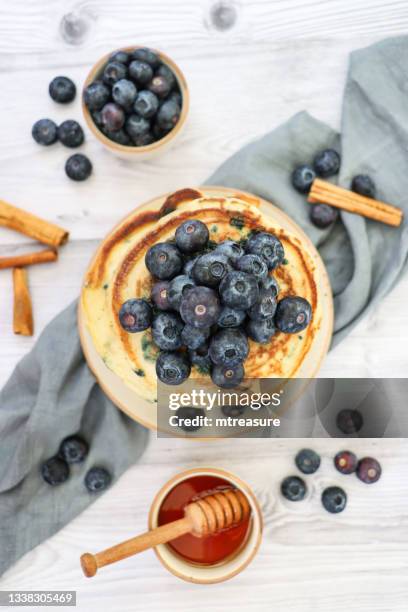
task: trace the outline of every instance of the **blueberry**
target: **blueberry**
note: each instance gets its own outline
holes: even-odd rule
[[[337,220],[338,216],[338,210],[330,205],[324,204],[317,204],[311,206],[310,213],[310,219],[313,224],[320,229],[324,229],[330,226]]]
[[[111,55],[110,60],[110,62],[118,62],[122,63],[126,65],[129,63],[130,57],[129,53],[125,52],[126,51],[119,50]]]
[[[258,256],[254,254],[246,254],[241,257],[235,261],[235,267],[239,270],[254,275],[259,282],[267,278],[268,272],[268,268],[265,261]]]
[[[170,282],[168,290],[168,301],[171,307],[175,310],[179,310],[181,303],[182,298],[187,294],[187,292],[195,286],[194,282],[189,276],[185,275],[180,275],[173,278]]]
[[[275,323],[276,327],[283,333],[298,333],[306,328],[310,323],[312,316],[312,311],[311,306],[306,299],[299,297],[286,297],[279,301],[276,308]]]
[[[190,349],[194,351],[200,348],[205,343],[208,338],[210,334],[210,328],[197,328],[190,325],[185,325],[181,333],[182,344],[186,346]]]
[[[166,100],[160,107],[157,113],[157,122],[159,126],[162,126],[165,130],[170,131],[178,123],[180,116],[180,108],[175,102],[171,100]]]
[[[296,465],[301,472],[305,474],[311,474],[315,473],[320,466],[321,461],[320,457],[316,452],[311,449],[303,449],[296,454],[295,461]]]
[[[133,60],[129,66],[129,75],[138,85],[143,86],[148,84],[152,80],[153,76],[153,70],[148,63],[137,60]]]
[[[110,474],[105,468],[101,467],[92,467],[87,473],[84,480],[87,490],[91,493],[98,493],[108,488],[110,484],[112,479]]]
[[[151,247],[146,251],[145,262],[147,268],[151,274],[161,280],[170,280],[180,273],[183,266],[183,260],[179,251],[175,245],[168,243],[158,243]]]
[[[159,76],[154,76],[148,85],[148,89],[160,98],[162,99],[166,97],[170,92],[171,86],[168,80],[163,76],[157,75]]]
[[[181,252],[189,254],[204,249],[208,243],[209,237],[209,232],[207,226],[202,222],[193,218],[192,220],[187,220],[178,227],[175,233],[176,243]]]
[[[245,254],[244,250],[240,244],[231,240],[225,240],[217,245],[215,252],[225,255],[229,259],[233,265]]]
[[[96,110],[91,112],[91,115],[94,122],[97,127],[102,128],[103,126],[102,114],[100,110]]]
[[[363,425],[363,418],[360,412],[356,410],[350,409],[343,409],[337,414],[336,423],[339,430],[346,435],[350,435],[359,432]]]
[[[168,312],[161,312],[155,316],[152,323],[152,336],[155,343],[160,349],[167,351],[172,351],[182,347],[181,333],[184,326],[179,316],[174,313]]]
[[[101,114],[103,125],[106,130],[114,132],[121,129],[125,122],[125,115],[124,111],[118,104],[114,103],[108,103],[102,108]]]
[[[347,496],[344,490],[336,486],[332,486],[327,488],[323,491],[321,499],[324,507],[329,513],[336,514],[341,512],[345,509],[347,502]]]
[[[109,100],[110,96],[110,89],[103,83],[99,81],[95,81],[86,87],[83,94],[84,100],[85,105],[91,110],[101,110]]]
[[[216,323],[220,312],[220,303],[217,293],[208,287],[201,286],[190,289],[186,295],[182,299],[180,307],[180,314],[185,323],[198,328],[206,328]]]
[[[228,273],[222,281],[219,290],[222,301],[225,305],[242,310],[245,310],[249,308],[259,300],[259,289],[257,279],[252,275],[245,272],[237,271],[233,271]]]
[[[145,62],[155,69],[160,65],[160,60],[158,55],[152,50],[148,48],[139,48],[132,52],[132,59],[141,61]]]
[[[127,79],[121,79],[115,83],[112,89],[112,96],[114,101],[119,105],[125,109],[130,109],[134,103],[136,99],[137,93],[137,89],[133,82]]]
[[[171,130],[173,128],[166,128],[160,125],[159,125],[156,120],[152,128],[153,137],[154,136],[156,141],[161,139],[165,137]]]
[[[192,271],[195,263],[199,256],[186,260],[183,267],[183,274],[190,276],[192,276]]]
[[[249,337],[253,340],[258,343],[265,344],[269,343],[271,339],[274,335],[276,331],[273,318],[272,317],[262,320],[254,320],[250,319],[247,323],[246,327],[246,331]]]
[[[205,412],[203,408],[188,406],[180,406],[176,412],[177,422],[177,426],[184,431],[191,433],[197,431],[201,428],[198,417],[205,417]]]
[[[153,285],[151,292],[151,298],[156,307],[160,310],[164,311],[171,310],[171,307],[168,299],[168,295],[169,281],[159,281]]]
[[[261,288],[259,295],[259,298],[255,304],[248,309],[248,314],[251,319],[256,320],[264,320],[274,316],[277,306],[276,298],[273,289],[265,289]]]
[[[212,287],[217,287],[223,279],[232,269],[232,267],[228,259],[224,255],[214,252],[204,254],[198,258],[193,267],[192,275],[197,284]]]
[[[172,91],[167,98],[168,101],[172,101],[176,103],[181,109],[182,105],[182,95],[180,91]]]
[[[143,299],[129,299],[122,305],[119,311],[119,320],[122,327],[127,333],[134,333],[143,331],[150,327],[152,320],[152,311],[151,307],[147,301]]]
[[[209,356],[209,345],[207,341],[195,350],[189,349],[189,355],[192,366],[193,365],[198,369],[200,373],[205,374],[210,374],[212,366],[211,360]]]
[[[133,142],[135,146],[139,147],[151,145],[155,140],[151,132],[147,132],[147,133],[141,135],[135,138]]]
[[[227,389],[236,387],[243,381],[245,374],[244,367],[242,363],[238,363],[234,365],[214,365],[211,370],[211,377],[212,381],[216,386]]]
[[[241,325],[245,319],[246,315],[245,311],[232,308],[228,306],[224,306],[221,311],[217,321],[217,324],[222,328],[228,328],[237,327]]]
[[[36,122],[33,126],[32,131],[32,135],[35,141],[39,144],[44,146],[48,146],[54,143],[58,140],[58,129],[56,124],[52,120],[48,119],[41,119]]]
[[[63,459],[69,464],[79,463],[83,461],[86,457],[88,453],[89,449],[88,443],[84,439],[78,435],[73,435],[64,439],[61,443],[59,450],[59,456]]]
[[[75,99],[76,93],[76,87],[72,80],[67,77],[63,76],[59,76],[54,78],[51,82],[49,86],[49,93],[52,99],[57,102],[65,104],[70,102]]]
[[[318,176],[325,178],[338,174],[340,167],[341,159],[339,154],[335,150],[331,149],[325,149],[316,155],[314,159],[313,166],[315,171]]]
[[[312,184],[316,177],[315,172],[311,166],[305,165],[301,165],[293,171],[291,179],[293,187],[299,192],[303,194],[309,193]]]
[[[260,287],[266,289],[270,289],[273,291],[275,298],[279,294],[280,290],[279,284],[278,283],[273,275],[269,275],[267,278],[262,281]]]
[[[363,196],[375,199],[376,195],[376,186],[374,182],[369,175],[357,175],[352,179],[352,183],[351,187],[352,191]]]
[[[240,405],[223,405],[221,408],[222,413],[227,417],[237,418],[243,415],[246,409],[246,406]]]
[[[357,465],[357,458],[355,454],[350,451],[342,451],[337,453],[334,459],[334,464],[336,468],[340,473],[345,474],[350,474],[356,471]]]
[[[78,181],[83,181],[87,179],[91,175],[92,171],[92,165],[89,159],[85,155],[81,154],[73,154],[66,162],[65,167],[65,171],[68,177],[73,180]]]
[[[217,365],[236,365],[244,361],[248,355],[249,349],[246,334],[239,328],[232,328],[230,329],[222,329],[213,336],[210,342],[209,352],[212,362]]]
[[[57,457],[53,457],[44,462],[41,468],[41,473],[43,480],[52,486],[56,486],[61,484],[65,482],[69,477],[70,473],[69,467],[67,463],[64,459]]]
[[[257,255],[263,259],[267,265],[269,270],[273,270],[282,263],[285,255],[283,246],[279,239],[275,235],[264,232],[258,232],[249,237],[246,246],[247,253],[251,253]]]
[[[58,128],[58,137],[61,143],[66,146],[70,148],[75,148],[81,145],[84,141],[84,133],[79,123],[74,120],[65,120]]]
[[[134,106],[134,111],[141,117],[150,118],[155,115],[159,107],[159,101],[156,95],[148,90],[143,90],[138,93]]]
[[[125,146],[129,146],[131,143],[131,141],[128,135],[123,128],[115,131],[106,130],[108,129],[103,129],[103,133],[111,140],[121,145]]]
[[[127,72],[128,72],[127,68],[123,63],[116,61],[110,61],[106,66],[103,73],[103,80],[107,85],[112,86],[118,81],[127,77]]]
[[[126,121],[126,130],[129,135],[134,142],[139,138],[150,132],[150,124],[149,120],[138,115],[133,114],[128,117]]]
[[[381,476],[382,470],[380,463],[376,459],[369,457],[365,457],[358,462],[357,470],[356,472],[359,479],[363,482],[367,484],[372,484],[378,481]]]
[[[156,363],[156,373],[159,380],[164,383],[170,385],[178,385],[185,381],[189,377],[191,369],[189,361],[184,353],[176,352],[161,352],[158,357]]]
[[[171,69],[167,66],[167,65],[163,64],[156,70],[156,75],[161,76],[165,78],[169,84],[171,89],[175,87],[177,83],[175,75]]]
[[[288,476],[282,481],[281,486],[281,493],[287,500],[295,502],[297,501],[301,501],[305,498],[307,490],[306,485],[303,479],[297,476]]]

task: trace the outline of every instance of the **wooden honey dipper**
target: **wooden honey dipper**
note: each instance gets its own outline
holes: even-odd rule
[[[251,510],[247,498],[239,489],[226,489],[209,495],[188,504],[184,509],[184,517],[178,520],[161,526],[95,554],[86,553],[81,556],[81,567],[86,577],[93,577],[97,572],[98,568],[111,564],[154,547],[168,542],[185,534],[190,533],[199,537],[210,535],[238,524],[250,517]]]

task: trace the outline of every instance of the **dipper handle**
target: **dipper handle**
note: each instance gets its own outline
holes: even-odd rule
[[[185,517],[176,521],[164,525],[118,544],[94,555],[90,553],[84,553],[80,559],[82,569],[86,577],[94,577],[98,569],[144,551],[152,547],[165,543],[191,531],[191,524],[189,519]]]

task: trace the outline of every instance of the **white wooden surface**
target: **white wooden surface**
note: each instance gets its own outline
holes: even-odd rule
[[[0,72],[3,80],[0,101],[0,197],[64,225],[72,232],[58,264],[30,270],[37,336],[51,318],[77,296],[85,267],[96,245],[118,219],[147,198],[181,187],[201,184],[217,165],[243,144],[304,108],[335,127],[339,127],[341,95],[350,51],[390,35],[404,34],[408,29],[408,6],[405,0],[251,0],[230,1],[222,15],[227,21],[233,12],[237,19],[230,29],[214,27],[214,0],[90,0],[86,1],[17,0],[0,3]],[[324,456],[325,468],[315,480],[313,497],[299,509],[285,507],[277,495],[278,480],[291,471],[292,458],[301,441],[252,441],[204,444],[152,439],[143,459],[85,513],[10,569],[0,582],[2,589],[77,589],[79,610],[225,610],[313,611],[405,612],[408,607],[408,492],[407,487],[408,443],[404,441],[354,441],[349,445],[360,454],[375,454],[384,464],[384,476],[376,486],[367,487],[350,477],[347,481],[335,474],[329,459],[343,444],[325,439],[312,443]],[[39,117],[80,118],[79,100],[67,107],[55,105],[47,96],[48,82],[58,74],[68,74],[80,85],[93,62],[108,50],[134,42],[160,47],[180,63],[191,86],[192,110],[188,128],[176,148],[155,160],[137,164],[121,161],[104,152],[90,136],[84,148],[94,162],[94,176],[85,184],[75,184],[67,180],[62,167],[70,151],[58,146],[42,151],[30,138],[31,125]],[[106,570],[93,580],[84,580],[79,572],[78,555],[85,549],[96,550],[144,529],[149,502],[162,483],[175,472],[191,465],[218,465],[237,472],[256,488],[263,505],[266,520],[265,539],[259,556],[246,572],[227,584],[204,588],[181,583],[163,570],[151,552]],[[406,299],[408,279],[404,279],[375,313],[358,326],[346,341],[326,358],[322,376],[406,376],[408,361]],[[12,305],[11,274],[0,271],[0,386],[6,381],[15,364],[36,340],[14,337],[11,330]],[[345,482],[350,495],[349,507],[341,517],[330,517],[319,508],[318,490],[328,482]],[[27,240],[0,229],[0,255],[27,249]]]

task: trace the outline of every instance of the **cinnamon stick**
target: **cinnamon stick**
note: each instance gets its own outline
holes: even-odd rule
[[[324,203],[389,225],[397,227],[401,224],[403,216],[403,211],[396,207],[374,199],[360,195],[320,179],[315,179],[312,186],[308,199],[309,203]]]
[[[32,304],[27,279],[27,271],[23,268],[13,268],[14,301],[13,328],[15,334],[18,334],[26,336],[33,336],[33,325]]]
[[[69,235],[67,231],[60,227],[42,219],[34,215],[0,200],[0,225],[19,232],[31,237],[43,243],[56,247],[63,245],[68,239]]]
[[[20,255],[5,257],[0,257],[0,270],[8,268],[20,268],[32,265],[56,261],[58,257],[57,251],[54,249],[44,249],[44,250]]]

